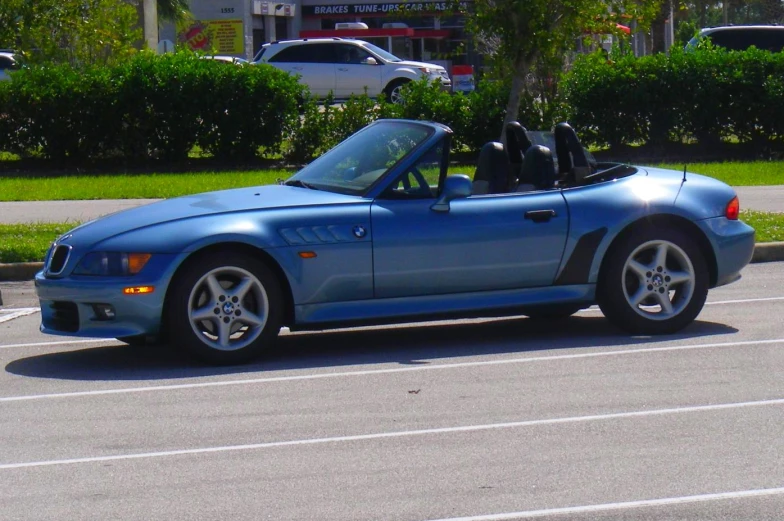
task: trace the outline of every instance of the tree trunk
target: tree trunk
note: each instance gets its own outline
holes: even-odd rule
[[[535,57],[531,57],[518,60],[515,64],[514,73],[503,125],[501,132],[500,142],[506,144],[505,131],[506,125],[512,121],[516,121],[520,106],[522,93],[525,88],[525,78],[530,69]]]

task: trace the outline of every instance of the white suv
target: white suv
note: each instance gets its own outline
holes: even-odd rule
[[[0,49],[0,81],[11,79],[8,73],[21,67],[18,58],[18,57],[13,50]]]
[[[385,96],[391,102],[400,102],[400,89],[405,83],[423,78],[433,81],[440,80],[443,89],[451,89],[451,81],[445,69],[439,65],[403,60],[366,41],[337,38],[291,40],[264,44],[255,57],[253,63],[266,63],[295,75],[301,76],[300,81],[309,87],[311,93],[323,97],[331,91],[336,99],[345,99],[354,94],[361,94],[365,92],[371,97]]]

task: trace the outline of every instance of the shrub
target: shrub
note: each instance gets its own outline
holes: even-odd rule
[[[129,159],[162,158],[173,160],[184,159],[195,144],[217,157],[245,158],[253,156],[261,149],[277,155],[286,129],[294,124],[304,89],[293,76],[268,66],[237,66],[204,59],[189,52],[160,56],[144,51],[127,62],[108,68],[90,68],[78,71],[66,66],[46,66],[19,71],[0,90],[0,129],[6,137],[0,144],[2,150],[26,156],[40,155],[49,159],[77,162],[112,157]]]
[[[202,112],[203,126],[199,143],[204,150],[219,158],[252,158],[260,148],[266,155],[279,153],[285,130],[294,124],[305,90],[294,77],[269,65],[228,66],[214,61],[216,72],[209,75],[208,87],[210,94]]]
[[[598,53],[579,58],[565,78],[564,91],[570,119],[587,143],[600,146],[617,146],[623,144],[661,144],[692,139],[710,145],[724,139],[747,143],[765,144],[772,140],[780,140],[784,135],[781,119],[784,114],[781,79],[784,75],[784,55],[752,49],[740,52],[706,46],[697,51],[687,52],[674,48],[669,55],[660,54],[642,57],[622,56],[610,61]]]

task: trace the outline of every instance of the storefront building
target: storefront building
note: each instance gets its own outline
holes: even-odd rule
[[[465,32],[465,19],[451,11],[450,2],[438,1],[405,1],[380,3],[360,0],[337,2],[326,2],[322,0],[302,0],[300,37],[320,37],[341,36],[358,38],[369,41],[402,58],[441,64],[450,69],[452,64],[468,63],[469,42]],[[351,26],[363,26],[355,29]]]
[[[449,69],[452,64],[470,64],[470,42],[465,32],[465,19],[450,12],[450,1],[412,1],[400,0],[382,3],[365,0],[330,1],[326,0],[289,0],[285,2],[269,2],[258,0],[190,0],[192,19],[176,28],[163,28],[162,37],[194,49],[251,59],[263,43],[291,38],[348,37],[367,40],[402,58],[444,64]]]

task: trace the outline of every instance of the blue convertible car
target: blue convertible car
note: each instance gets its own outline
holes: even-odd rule
[[[534,144],[519,123],[508,125],[506,144],[490,142],[482,148],[475,176],[447,175],[451,131],[443,124],[383,119],[361,130],[281,184],[192,195],[125,211],[79,226],[56,240],[35,280],[42,311],[42,332],[63,335],[116,338],[133,344],[157,336],[211,363],[240,363],[262,354],[282,328],[310,329],[455,316],[526,315],[535,318],[561,318],[597,302],[607,319],[632,333],[672,333],[691,323],[702,309],[708,289],[735,281],[753,253],[754,230],[738,220],[739,201],[729,185],[691,173],[594,162],[567,124],[557,125],[550,148]]]

